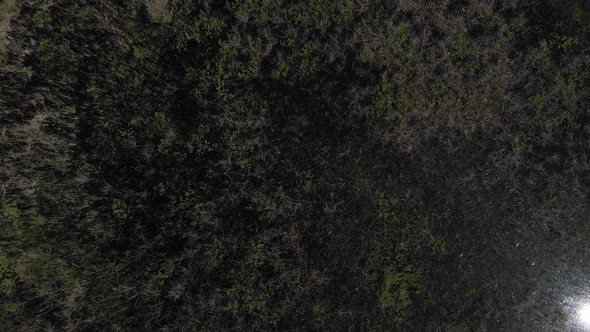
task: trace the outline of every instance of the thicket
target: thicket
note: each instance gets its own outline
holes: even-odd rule
[[[588,111],[590,2],[584,1],[401,1],[361,0],[311,1],[21,0],[0,3],[0,326],[5,330],[269,331],[274,330],[470,330],[504,328],[521,320],[506,309],[520,296],[499,291],[501,283],[513,281],[522,257],[509,252],[504,245],[519,240],[533,253],[541,238],[590,240],[587,228],[590,128]]]

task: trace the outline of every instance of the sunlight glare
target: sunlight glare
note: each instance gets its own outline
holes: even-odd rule
[[[578,311],[579,318],[581,322],[582,323],[587,326],[590,326],[590,303],[585,303],[587,304],[583,304]]]

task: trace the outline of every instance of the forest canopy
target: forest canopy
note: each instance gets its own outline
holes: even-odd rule
[[[554,306],[561,293],[552,283],[551,271],[565,271],[561,283],[577,282],[573,275],[590,275],[589,197],[590,181],[589,54],[590,1],[312,0],[182,0],[6,0],[0,3],[0,329],[8,331],[395,331],[558,330],[567,324],[567,312]]]

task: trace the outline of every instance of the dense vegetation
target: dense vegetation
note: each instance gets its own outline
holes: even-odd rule
[[[590,185],[589,51],[590,1],[311,0],[307,1],[272,0],[226,1],[5,0],[0,6],[0,326],[4,330],[270,331],[275,330],[353,331],[521,329],[537,306],[535,283],[527,279],[528,260],[561,252],[578,253],[573,262],[588,263],[580,244],[590,242],[588,189]],[[565,318],[558,308],[545,315],[543,323],[558,327]],[[523,292],[504,292],[502,287],[532,282]]]

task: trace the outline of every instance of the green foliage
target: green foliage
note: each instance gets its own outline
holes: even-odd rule
[[[48,4],[43,3],[39,3],[38,5],[38,9],[35,13],[32,18],[34,27],[38,29],[47,28],[52,21],[51,14],[50,16]]]
[[[502,44],[512,41],[515,37],[517,32],[518,32],[516,28],[508,24],[503,22],[500,27],[500,35],[498,41],[501,45]]]
[[[398,204],[398,200],[396,198],[392,198],[388,199],[385,195],[386,194],[381,192],[377,194],[378,206],[377,217],[381,220],[388,224],[395,224],[399,222],[397,215],[395,210]]]
[[[577,42],[576,38],[569,36],[554,34],[553,33],[550,45],[557,47],[564,50],[574,47],[577,43]]]
[[[306,2],[244,1],[12,1],[0,3],[0,290],[0,326],[9,331],[29,330],[264,331],[289,330],[329,331],[500,330],[531,330],[522,311],[509,310],[517,301],[528,302],[531,294],[498,292],[495,285],[523,282],[514,276],[528,276],[521,259],[543,251],[533,246],[556,233],[564,246],[586,239],[588,143],[588,33],[586,3],[574,1],[566,7],[542,2],[512,7],[502,1],[470,2],[311,0]],[[528,237],[527,253],[505,253]]]
[[[473,297],[477,295],[477,290],[474,288],[468,288],[466,291],[467,295],[471,297]]]
[[[4,296],[8,297],[12,294],[15,288],[16,279],[12,270],[9,264],[9,257],[1,252],[0,253],[0,289]]]
[[[529,98],[529,101],[532,105],[537,106],[541,105],[543,102],[543,97],[538,95],[534,95]]]
[[[410,296],[413,291],[419,293],[423,292],[423,287],[419,281],[420,279],[420,273],[411,266],[407,266],[400,272],[396,272],[396,267],[387,267],[384,272],[383,283],[380,296],[379,297],[379,304],[382,309],[394,311],[394,316],[398,319],[404,317],[412,302]]]
[[[581,82],[580,81],[580,75],[581,74],[576,71],[572,71],[566,70],[560,75],[559,80],[564,93],[570,93],[574,92]]]
[[[446,253],[446,242],[442,239],[433,237],[431,244],[432,250],[434,254],[441,254],[441,255]]]
[[[146,51],[146,50],[140,47],[134,47],[133,49],[134,55],[136,58],[140,60],[146,57],[145,53]]]
[[[2,216],[6,222],[14,222],[18,220],[21,214],[21,213],[17,206],[15,201],[8,202],[3,200],[0,206],[0,212]]]
[[[119,200],[115,200],[112,204],[112,208],[113,214],[117,219],[123,220],[127,218],[127,207],[125,203]]]
[[[15,0],[7,0],[0,3],[0,64],[4,64],[8,45],[9,43],[7,35],[11,29],[11,20],[18,11],[18,2]]]

